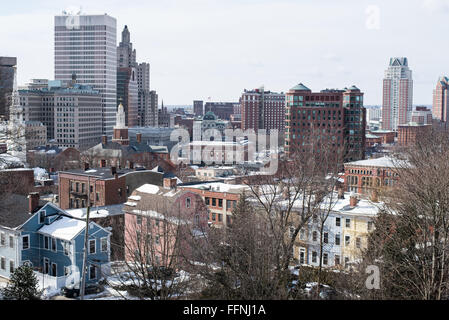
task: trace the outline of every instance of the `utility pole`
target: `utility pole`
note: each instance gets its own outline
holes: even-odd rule
[[[82,277],[82,281],[80,291],[80,300],[84,300],[85,289],[86,277],[87,262],[88,246],[89,221],[90,207],[90,177],[88,177],[88,186],[87,191],[88,195],[87,199],[88,204],[87,202],[86,223],[85,231],[84,248],[83,264]]]

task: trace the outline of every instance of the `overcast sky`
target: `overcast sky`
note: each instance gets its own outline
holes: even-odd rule
[[[212,101],[237,101],[244,89],[253,89],[264,85],[267,90],[283,92],[301,82],[314,91],[326,88],[341,88],[355,84],[364,92],[366,105],[381,103],[382,78],[391,56],[407,56],[413,74],[414,86],[414,104],[432,104],[432,89],[440,75],[449,75],[449,32],[449,0],[369,0],[187,0],[125,0],[68,0],[12,1],[0,0],[0,56],[18,56],[18,81],[20,86],[33,78],[54,78],[54,17],[70,6],[82,7],[84,14],[109,14],[117,19],[118,44],[124,24],[128,25],[139,62],[149,62],[151,66],[151,89],[156,90],[166,105],[192,104],[192,100],[211,97]]]

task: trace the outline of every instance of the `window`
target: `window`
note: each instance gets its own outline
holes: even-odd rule
[[[323,264],[326,265],[328,264],[328,255],[329,254],[325,253],[323,255]]]
[[[186,198],[186,208],[190,208],[191,206],[191,199],[190,198]]]
[[[108,250],[108,245],[107,238],[105,237],[101,239],[101,251],[103,252],[107,252]]]
[[[51,275],[55,277],[57,277],[57,264],[53,263],[51,265]]]
[[[64,254],[68,256],[70,252],[70,243],[68,242],[63,242],[63,244]]]
[[[27,235],[22,237],[22,249],[24,250],[29,249],[30,243],[29,235]]]
[[[317,261],[317,252],[313,251],[312,254],[312,263],[316,263]]]
[[[216,206],[216,201],[217,199],[216,198],[212,198],[212,206]]]
[[[340,265],[341,261],[340,260],[340,256],[339,255],[335,255],[335,265]]]
[[[42,224],[45,222],[45,211],[43,210],[39,212],[39,223]]]
[[[346,228],[350,228],[351,226],[351,220],[350,219],[346,219]]]
[[[199,226],[200,224],[200,217],[197,213],[197,216],[196,214],[194,220],[195,226]]]
[[[0,261],[0,267],[1,269],[6,271],[6,261],[5,257],[1,257],[0,259],[1,263]]]
[[[324,233],[324,237],[323,241],[326,245],[328,242],[328,233],[326,233],[328,232]]]
[[[92,265],[90,265],[89,272],[89,279],[92,279],[90,280],[96,279],[97,275],[97,273],[96,266]]]
[[[349,263],[349,257],[345,257],[345,265]]]
[[[52,248],[51,246],[52,251],[56,252],[57,251],[57,247],[56,240],[55,238],[51,238],[51,244]]]
[[[216,221],[216,213],[212,213],[212,220],[215,221]]]
[[[15,269],[15,264],[13,260],[10,260],[10,273],[13,273]]]
[[[335,239],[335,245],[340,245],[340,234],[336,234]]]
[[[313,231],[312,238],[314,239],[312,239],[315,243],[317,240],[317,231]]]
[[[367,225],[367,229],[368,231],[372,231],[373,229],[373,222],[372,221],[368,221]]]
[[[300,249],[300,251],[299,260],[300,264],[304,264],[305,262],[305,249]]]
[[[96,201],[99,201],[100,199],[100,195],[98,191],[96,194]]]
[[[137,217],[136,215],[136,221],[137,225],[142,225],[142,216],[138,215]]]
[[[13,236],[9,236],[9,246],[10,248],[14,248],[14,237]]]
[[[158,235],[157,234],[155,238],[155,242],[158,246],[160,243],[160,236]]]
[[[218,202],[218,207],[222,208],[223,206],[223,199],[219,199]]]
[[[336,226],[340,227],[341,225],[341,218],[337,217],[336,220]]]
[[[361,248],[361,238],[357,237],[356,240],[356,246],[357,248]]]
[[[222,214],[218,214],[218,221],[221,222],[223,221],[222,216]]]
[[[50,265],[49,264],[49,260],[46,258],[44,258],[44,274],[49,274],[49,269]]]
[[[95,254],[96,252],[96,240],[94,239],[90,240],[89,241],[89,254]]]
[[[345,244],[346,246],[350,245],[350,236],[345,236]]]
[[[0,235],[0,242],[1,246],[6,246],[6,236],[4,232],[3,231]]]
[[[44,237],[44,249],[49,250],[49,237],[45,236]]]
[[[210,205],[210,198],[208,197],[205,198],[206,205]]]

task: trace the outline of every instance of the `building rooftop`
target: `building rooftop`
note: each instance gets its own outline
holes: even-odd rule
[[[61,171],[60,174],[69,174],[87,176],[94,177],[102,179],[110,179],[114,178],[111,168],[94,168],[86,170],[80,169],[74,169],[65,171]],[[136,171],[135,169],[117,169],[117,173],[119,177]],[[148,170],[141,170],[144,171],[150,171]]]
[[[399,160],[388,156],[383,156],[385,157],[376,158],[372,159],[362,160],[345,163],[345,166],[361,166],[378,167],[382,167],[393,168],[399,165],[405,164],[403,160]]]
[[[118,205],[113,205],[98,207],[91,207],[89,215],[89,219],[104,218],[111,216],[113,216],[123,214],[123,210],[124,204],[116,204]],[[85,219],[87,214],[87,208],[80,208],[78,209],[74,209],[66,210],[67,213],[72,216],[79,219]]]
[[[29,212],[29,206],[27,196],[14,194],[12,194],[3,198],[0,207],[0,226],[11,228],[16,228],[20,226],[28,220],[31,216]],[[48,202],[40,199],[38,208],[36,208],[35,212],[38,210]]]
[[[290,89],[290,90],[297,91],[311,91],[311,90],[301,83],[299,83],[299,84]]]

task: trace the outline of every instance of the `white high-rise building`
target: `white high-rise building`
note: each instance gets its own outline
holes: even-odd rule
[[[117,42],[116,19],[106,14],[102,15],[69,14],[65,13],[63,15],[55,16],[55,80],[71,81],[73,74],[76,74],[77,82],[81,84],[91,85],[94,90],[98,90],[102,96],[102,132],[108,136],[112,136],[115,121],[117,106]]]
[[[383,93],[382,116],[382,129],[397,131],[398,125],[407,124],[411,119],[411,115],[413,108],[413,87],[412,72],[408,66],[408,61],[406,57],[396,57],[390,59],[390,63],[383,80]]]

